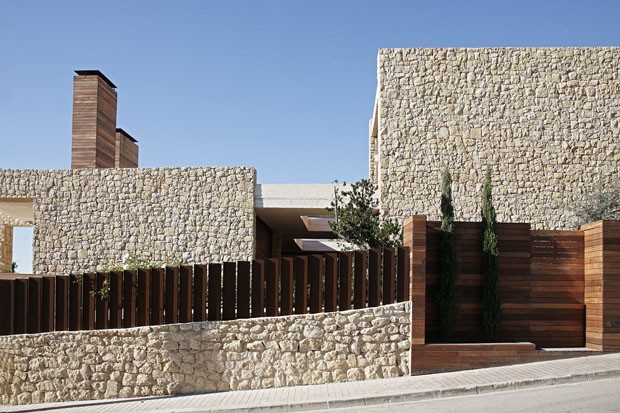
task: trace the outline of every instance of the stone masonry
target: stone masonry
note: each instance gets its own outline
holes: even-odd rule
[[[142,327],[129,329],[47,333],[0,337],[0,404],[17,404],[235,390],[254,389],[402,376],[409,374],[411,301],[379,307],[332,313]]]
[[[0,198],[32,199],[34,220],[33,233],[33,272],[38,273],[63,273],[87,271],[121,264],[125,254],[138,253],[154,263],[202,263],[252,259],[254,250],[254,191],[256,176],[254,168],[206,168],[146,168],[59,170],[0,170]]]
[[[381,49],[378,56],[378,84],[375,115],[370,130],[370,176],[379,188],[381,209],[390,217],[402,219],[414,214],[427,214],[432,221],[439,218],[441,172],[448,167],[452,174],[456,216],[458,220],[479,220],[483,179],[487,167],[491,167],[494,199],[499,222],[532,222],[533,228],[570,229],[575,227],[574,207],[595,191],[618,179],[620,165],[620,48],[495,48],[473,49]]]

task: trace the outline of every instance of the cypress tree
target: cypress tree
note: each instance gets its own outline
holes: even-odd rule
[[[445,340],[449,340],[453,337],[457,304],[456,295],[456,283],[458,268],[456,257],[454,230],[455,222],[451,186],[452,180],[448,169],[445,168],[442,178],[441,209],[441,227],[439,251],[440,257],[440,276],[438,290],[438,295],[439,325],[441,333]]]
[[[501,322],[501,301],[499,281],[499,254],[497,242],[496,221],[496,213],[492,201],[491,168],[487,169],[483,191],[482,218],[483,242],[482,248],[483,256],[483,278],[482,301],[482,315],[483,331],[486,339],[491,341],[496,340],[499,334]]]

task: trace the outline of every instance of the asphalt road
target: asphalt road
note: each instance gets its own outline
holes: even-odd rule
[[[599,412],[620,412],[620,378],[614,378],[559,385],[545,386],[512,391],[506,391],[476,395],[446,398],[422,401],[330,410],[330,412],[357,412],[364,413],[407,412],[416,412],[495,413],[499,412],[524,413],[543,412],[547,413],[582,412],[594,413]]]

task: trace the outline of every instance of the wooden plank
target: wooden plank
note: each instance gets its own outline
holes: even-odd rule
[[[151,269],[139,269],[137,272],[137,280],[138,284],[137,293],[137,326],[146,326],[151,324],[150,318],[151,306]]]
[[[367,303],[366,298],[366,283],[367,261],[367,253],[362,251],[356,251],[354,254],[354,306],[356,309],[365,308]]]
[[[207,265],[194,265],[194,301],[193,305],[194,311],[194,321],[206,321],[207,287]]]
[[[180,272],[179,276],[180,280],[179,295],[179,322],[184,323],[192,321],[192,280],[193,268],[189,265],[182,265],[180,268]]]
[[[56,312],[55,313],[55,331],[65,331],[69,329],[69,299],[70,277],[68,276],[60,275],[55,277],[56,288],[55,305]]]
[[[223,311],[222,315],[224,320],[232,320],[236,318],[236,266],[235,262],[225,262],[223,268],[224,271],[223,276]]]
[[[96,280],[96,290],[94,295],[96,304],[95,325],[96,329],[109,329],[109,316],[108,312],[109,306],[109,274],[107,273],[98,272],[95,274]]]
[[[14,334],[21,334],[29,332],[28,321],[29,292],[28,290],[29,284],[28,279],[16,279],[14,286]]]
[[[7,335],[14,334],[15,307],[14,304],[15,285],[16,281],[13,279],[0,279],[0,314],[3,314],[0,317],[0,335]]]
[[[401,247],[397,249],[397,287],[396,298],[397,302],[409,301],[411,299],[410,296],[409,283],[410,285],[409,275],[410,255],[409,248],[405,247],[406,248]]]
[[[179,267],[166,266],[165,271],[165,324],[171,324],[178,323],[179,321]]]
[[[335,312],[337,308],[338,287],[337,280],[338,270],[337,255],[333,253],[325,254],[325,286],[324,284],[325,292],[325,312]]]
[[[28,333],[40,333],[42,330],[42,279],[37,277],[32,277],[27,279],[28,283]]]
[[[308,304],[309,270],[309,262],[307,256],[297,256],[295,259],[295,314],[306,314],[308,311]]]
[[[252,263],[252,307],[251,311],[254,318],[264,316],[265,298],[265,260],[254,260]]]
[[[137,290],[137,275],[136,271],[130,270],[125,270],[123,273],[123,327],[126,328],[134,327],[137,325],[136,312]]]
[[[122,302],[123,304],[122,295],[122,283],[123,275],[122,271],[113,271],[109,273],[110,287],[110,298],[109,303],[110,321],[109,328],[122,328]]]
[[[266,316],[277,316],[279,307],[278,298],[278,291],[280,286],[279,277],[280,272],[279,265],[280,261],[276,258],[271,258],[266,260],[266,271],[265,275],[266,287]]]
[[[164,296],[165,292],[165,268],[153,268],[151,271],[151,292],[152,290],[151,298],[150,325],[159,325],[164,324],[165,320],[164,316],[165,312],[165,300]]]
[[[213,321],[222,319],[221,306],[222,287],[221,280],[222,264],[208,264],[208,320]]]
[[[368,253],[368,307],[378,307],[381,303],[381,287],[380,283],[381,275],[381,250],[377,249],[371,249]]]
[[[344,311],[352,309],[352,254],[345,252],[338,252],[339,272],[339,311]]]
[[[55,298],[56,294],[55,287],[56,287],[55,276],[41,276],[42,286],[42,296],[41,332],[47,332],[54,331],[55,311]]]
[[[293,314],[294,283],[294,258],[290,257],[281,258],[280,266],[281,272],[281,288],[280,301],[281,315],[289,315]]]
[[[83,320],[83,313],[82,309],[83,305],[83,274],[78,276],[74,275],[70,275],[70,284],[69,317],[69,329],[72,331],[80,330],[82,328]]]
[[[315,255],[317,254],[309,256],[309,269],[310,291],[310,300],[309,298],[310,313],[319,313],[323,311],[322,301],[323,263],[323,259],[321,255]]]
[[[383,287],[383,296],[382,305],[395,303],[395,294],[396,252],[395,248],[387,248],[383,250],[383,277],[382,281]]]
[[[83,317],[83,323],[80,329],[87,330],[94,330],[96,321],[96,297],[95,295],[97,291],[97,278],[96,273],[87,273],[83,275],[83,305],[82,309]]]
[[[238,275],[237,279],[238,283],[237,290],[237,318],[249,318],[251,314],[250,312],[251,294],[251,263],[248,261],[239,261],[237,264],[237,271]]]

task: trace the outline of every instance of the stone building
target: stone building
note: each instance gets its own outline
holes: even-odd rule
[[[386,215],[401,220],[415,213],[438,219],[440,176],[446,166],[452,172],[457,219],[478,221],[483,179],[487,166],[492,172],[498,220],[506,222],[532,222],[534,228],[563,229],[574,227],[574,208],[588,193],[617,179],[620,165],[620,48],[486,48],[482,49],[380,49],[378,57],[378,82],[373,116],[370,123],[370,178],[378,187],[380,208]],[[0,272],[9,270],[12,257],[12,226],[33,226],[33,268],[35,273],[66,273],[119,264],[127,253],[137,253],[156,263],[199,263],[249,259],[305,252],[322,252],[334,247],[324,240],[331,237],[326,209],[333,195],[333,185],[258,185],[254,168],[138,168],[138,142],[116,125],[116,86],[99,71],[78,71],[74,83],[72,170],[0,170]]]
[[[492,48],[470,49],[380,49],[378,56],[378,81],[374,112],[370,125],[370,177],[378,186],[381,210],[389,216],[402,219],[413,214],[426,214],[431,219],[439,219],[439,196],[442,171],[448,167],[453,177],[453,192],[457,219],[479,221],[481,205],[481,190],[486,169],[491,167],[495,202],[499,222],[531,222],[533,227],[543,229],[570,229],[575,227],[574,207],[590,193],[618,178],[620,157],[620,48],[594,47],[590,48]]]

